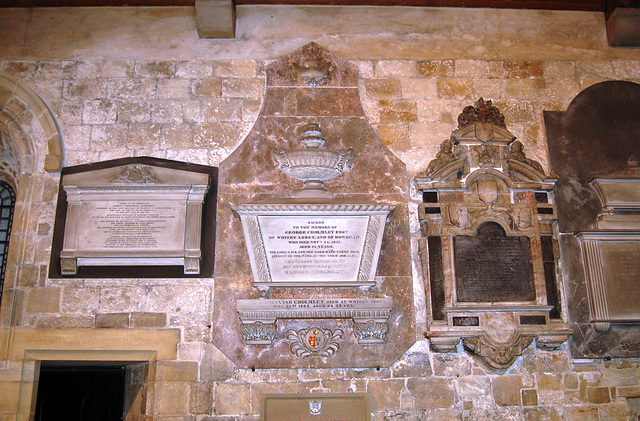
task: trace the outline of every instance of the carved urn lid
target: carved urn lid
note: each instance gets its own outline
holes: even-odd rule
[[[313,123],[304,127],[300,142],[304,148],[295,150],[276,149],[272,150],[272,157],[277,169],[291,177],[304,181],[304,188],[293,195],[297,197],[304,197],[315,198],[332,197],[331,193],[326,191],[324,187],[324,181],[334,178],[351,169],[355,156],[353,149],[341,150],[337,152],[322,149],[325,143],[318,125]]]

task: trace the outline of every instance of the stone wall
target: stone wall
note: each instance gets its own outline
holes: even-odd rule
[[[526,153],[549,169],[542,111],[564,111],[572,99],[586,87],[604,80],[624,80],[640,83],[640,50],[615,50],[606,46],[603,15],[593,13],[389,8],[344,10],[291,7],[241,7],[238,11],[238,38],[234,41],[198,40],[190,8],[37,10],[4,9],[0,21],[0,69],[33,89],[50,108],[59,125],[66,166],[132,156],[150,156],[215,166],[230,154],[252,127],[263,101],[266,64],[312,40],[359,66],[359,87],[367,116],[388,148],[406,163],[411,176],[423,170],[455,127],[458,113],[480,97],[491,99],[504,115],[509,128],[525,146]],[[81,359],[82,351],[96,352],[92,358],[127,360],[118,354],[123,349],[156,349],[153,358],[127,420],[258,420],[261,394],[284,392],[370,392],[374,419],[394,421],[431,419],[596,420],[632,420],[640,414],[640,368],[638,360],[572,361],[568,349],[550,353],[529,347],[507,372],[494,372],[460,349],[458,354],[432,354],[423,336],[426,326],[425,284],[418,269],[416,195],[412,196],[413,267],[416,311],[416,345],[391,367],[319,370],[238,370],[212,343],[213,279],[56,280],[47,278],[59,175],[41,169],[21,176],[33,183],[28,195],[17,188],[22,208],[13,234],[23,240],[12,244],[10,259],[13,266],[3,299],[3,330],[0,339],[6,363],[0,374],[0,419],[10,420],[30,410],[18,404],[28,398],[29,350],[59,350],[40,359]]]

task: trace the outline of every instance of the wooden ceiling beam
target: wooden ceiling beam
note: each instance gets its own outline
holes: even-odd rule
[[[601,11],[605,11],[606,5],[606,0],[561,0],[557,1],[551,0],[236,0],[235,4],[249,5],[258,4],[322,5],[356,5],[444,7],[493,8],[563,10]],[[195,0],[0,0],[0,7],[95,7],[110,6],[114,7],[125,6],[195,6]],[[623,1],[636,1],[634,0],[619,0]]]

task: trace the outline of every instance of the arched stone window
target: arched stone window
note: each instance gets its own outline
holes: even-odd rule
[[[15,193],[12,187],[7,183],[3,181],[0,181],[0,299],[2,295],[2,289],[4,282],[9,243],[15,203]]]

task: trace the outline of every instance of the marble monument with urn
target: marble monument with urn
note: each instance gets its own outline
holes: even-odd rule
[[[415,342],[407,196],[408,178],[404,164],[385,147],[367,120],[360,102],[356,67],[312,42],[267,67],[267,86],[262,110],[252,130],[234,152],[219,167],[218,219],[214,319],[214,344],[238,366],[262,368],[323,367],[366,367],[389,366]]]

